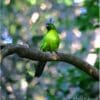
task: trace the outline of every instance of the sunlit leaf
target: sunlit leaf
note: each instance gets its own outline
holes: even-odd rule
[[[15,34],[16,32],[16,26],[12,24],[10,27],[10,32],[11,34]]]
[[[64,0],[64,2],[67,6],[71,6],[73,4],[73,0]]]
[[[36,0],[27,0],[31,5],[35,5],[36,4]]]

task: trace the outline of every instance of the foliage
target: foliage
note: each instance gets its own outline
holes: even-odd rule
[[[92,1],[94,0],[87,0],[89,1],[85,1],[84,4],[85,9],[86,7],[87,13],[77,17],[77,23],[81,31],[82,30],[94,29],[94,28],[99,26],[99,12],[98,14],[99,10],[98,6],[99,8],[98,1],[99,0]],[[83,22],[84,22],[84,23],[83,24]]]

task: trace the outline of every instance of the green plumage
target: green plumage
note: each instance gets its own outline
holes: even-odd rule
[[[44,52],[48,51],[53,52],[53,51],[57,51],[58,47],[59,47],[60,39],[57,31],[54,25],[50,23],[48,23],[46,27],[47,29],[47,34],[46,34],[41,42],[40,46],[40,50],[44,51]],[[40,77],[43,71],[44,67],[46,63],[47,62],[40,62],[39,62],[37,67],[36,65],[36,71],[35,75],[36,77]]]
[[[55,29],[50,29],[52,30],[48,31],[46,35],[43,39],[41,43],[40,49],[43,51],[52,51],[50,52],[55,51],[58,49],[58,48],[60,40],[57,32]]]

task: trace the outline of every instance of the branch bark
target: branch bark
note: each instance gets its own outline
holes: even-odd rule
[[[23,45],[16,45],[12,44],[8,44],[6,45],[2,45],[0,46],[1,48],[1,55],[2,59],[6,57],[7,56],[11,55],[15,53],[16,54],[20,57],[29,59],[39,61],[60,61],[65,62],[71,64],[85,72],[96,80],[99,80],[99,71],[97,69],[86,62],[77,57],[74,56],[70,54],[57,52],[56,53],[42,52],[36,49],[27,47]]]

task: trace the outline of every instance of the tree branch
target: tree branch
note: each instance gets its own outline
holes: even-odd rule
[[[92,66],[86,62],[77,57],[74,56],[70,54],[57,52],[55,53],[42,52],[36,49],[27,47],[23,45],[19,45],[10,44],[6,45],[2,45],[0,46],[1,48],[1,53],[2,59],[9,55],[14,54],[14,53],[18,55],[20,57],[29,59],[39,61],[60,61],[65,62],[71,64],[85,72],[89,75],[93,77],[95,80],[99,80],[99,71]]]

